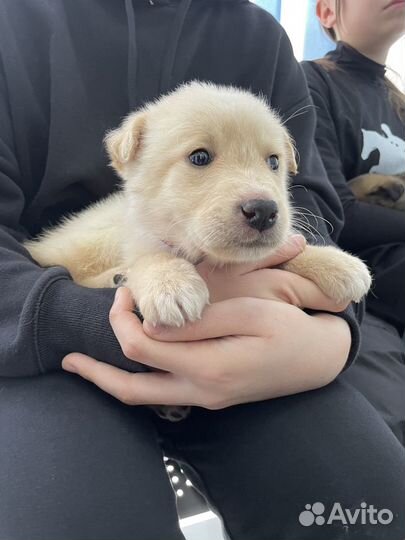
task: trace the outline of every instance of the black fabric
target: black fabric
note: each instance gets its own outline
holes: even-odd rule
[[[341,379],[351,384],[364,395],[379,413],[392,430],[400,442],[405,446],[405,342],[394,326],[366,311],[361,327],[362,341],[360,351],[356,362],[351,368],[340,375]]]
[[[403,540],[405,533],[405,457],[403,448],[367,401],[349,385],[338,380],[324,388],[287,397],[212,411],[195,408],[188,419],[178,425],[162,421],[146,408],[123,405],[81,378],[67,373],[53,373],[38,377],[1,380],[0,389],[0,540],[179,540],[183,538],[179,530],[173,494],[163,465],[161,445],[167,454],[182,460],[193,484],[202,489],[213,507],[220,513],[231,540]],[[364,502],[380,510],[387,507],[395,517],[390,525],[340,524],[302,527],[297,518],[307,505],[322,501],[328,513],[335,502],[353,511]]]
[[[358,175],[370,172],[391,174],[405,170],[405,126],[390,102],[384,80],[385,66],[374,62],[343,42],[339,42],[336,49],[326,55],[326,60],[332,61],[332,67],[326,68],[315,62],[302,62],[317,113],[316,141],[328,175],[342,202],[345,213],[345,224],[338,240],[338,245],[355,253],[365,260],[372,270],[374,282],[366,301],[367,310],[361,326],[362,342],[360,352],[355,366],[341,376],[362,392],[385,420],[400,441],[405,445],[405,343],[400,336],[403,332],[405,323],[405,213],[357,201],[347,186],[347,181]],[[382,144],[371,145],[367,142],[370,137]]]
[[[400,334],[404,333],[405,322],[404,317],[405,308],[404,304],[405,298],[404,294],[405,286],[405,242],[400,243],[387,243],[382,245],[378,245],[360,252],[360,257],[365,260],[372,270],[374,277],[374,283],[371,291],[367,297],[367,310],[376,316],[386,321],[395,327]]]
[[[156,431],[143,407],[127,407],[89,383],[61,372],[33,378],[4,379],[0,381],[0,540],[177,540],[181,537],[177,520],[174,494],[167,479],[162,452],[157,442]]]
[[[315,117],[302,69],[295,60],[287,35],[270,14],[245,0],[135,0],[131,1],[89,0],[78,2],[63,0],[1,0],[0,9],[0,286],[2,293],[0,308],[0,376],[23,376],[60,370],[63,355],[74,350],[135,371],[141,366],[126,361],[107,321],[113,294],[112,290],[88,289],[75,285],[64,267],[42,269],[32,260],[20,241],[56,223],[67,213],[79,210],[116,190],[120,182],[109,165],[102,141],[107,130],[116,127],[127,113],[187,80],[198,79],[239,86],[264,95],[279,112],[296,141],[300,160],[300,174],[295,178],[291,191],[294,204],[305,213],[304,220],[312,229],[310,241],[331,243],[322,217],[332,224],[332,240],[336,240],[343,225],[343,210],[339,199],[328,182],[314,142]],[[352,347],[346,367],[354,360],[359,347],[359,331],[355,316],[361,321],[363,305],[351,307],[343,315],[352,329]]]
[[[405,212],[386,208],[356,200],[347,184],[350,179],[365,173],[398,174],[405,172],[405,123],[398,115],[390,99],[384,77],[386,67],[371,60],[343,42],[339,42],[336,49],[326,55],[326,60],[332,62],[332,67],[327,68],[314,61],[302,63],[317,113],[316,141],[328,176],[338,194],[344,209],[345,222],[338,239],[339,245],[364,259],[371,269],[374,277],[374,283],[367,299],[367,309],[396,326],[401,333],[405,327]]]

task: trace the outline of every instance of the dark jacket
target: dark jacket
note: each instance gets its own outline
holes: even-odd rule
[[[102,141],[105,131],[116,126],[126,114],[184,81],[197,79],[235,85],[265,94],[279,111],[296,141],[300,157],[300,172],[292,192],[295,204],[327,219],[334,227],[332,236],[336,239],[343,224],[343,209],[337,196],[328,182],[314,143],[315,119],[302,69],[295,60],[286,34],[270,14],[245,0],[17,0],[1,0],[0,9],[0,288],[0,376],[32,375],[59,369],[64,354],[77,351],[131,370],[140,368],[125,358],[107,320],[113,299],[114,289],[91,289],[76,285],[63,267],[40,268],[21,245],[23,239],[58,221],[64,213],[78,210],[116,190],[120,181],[108,164]],[[350,362],[358,351],[358,328],[351,308],[342,314],[351,324],[353,339]],[[329,242],[323,220],[309,220]],[[295,116],[298,110],[305,116]]]
[[[304,62],[303,66],[317,113],[316,141],[327,173],[342,202],[345,214],[345,223],[338,240],[340,246],[362,257],[369,265],[374,276],[374,283],[366,303],[368,309],[374,314],[395,325],[401,334],[405,326],[405,212],[395,210],[356,200],[347,184],[350,179],[365,173],[398,174],[405,171],[405,123],[399,116],[390,99],[384,78],[386,70],[384,66],[373,61],[343,42],[339,42],[336,49],[325,56],[332,64],[332,68],[325,67],[315,62]]]

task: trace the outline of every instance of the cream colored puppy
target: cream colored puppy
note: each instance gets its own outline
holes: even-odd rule
[[[123,180],[123,189],[77,214],[66,218],[62,224],[25,243],[33,258],[42,266],[60,265],[68,268],[75,282],[88,287],[111,287],[116,273],[126,273],[128,286],[145,319],[151,322],[177,326],[200,318],[209,297],[207,286],[193,265],[203,257],[220,264],[263,259],[284,242],[293,227],[288,197],[288,175],[297,173],[293,146],[288,134],[275,114],[263,100],[243,90],[206,83],[192,82],[127,116],[119,127],[107,134],[105,140],[112,165]],[[336,248],[307,246],[306,250],[283,267],[316,282],[323,292],[337,301],[359,301],[368,291],[371,281],[367,268],[360,260]]]
[[[297,173],[293,145],[287,131],[265,101],[244,90],[207,83],[192,82],[128,115],[119,127],[106,135],[105,141],[112,165],[123,180],[123,189],[77,214],[67,217],[60,225],[25,244],[34,259],[42,266],[62,265],[69,270],[75,282],[88,287],[113,287],[115,274],[126,274],[126,283],[145,319],[153,323],[178,326],[200,318],[209,298],[207,286],[196,270],[195,263],[205,257],[217,264],[262,260],[288,239],[293,226],[288,194],[288,175]],[[334,247],[307,246],[304,252],[283,267],[316,282],[323,292],[337,301],[359,301],[369,290],[371,279],[366,266],[358,259]]]

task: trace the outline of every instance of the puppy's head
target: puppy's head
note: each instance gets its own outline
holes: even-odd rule
[[[265,101],[244,90],[207,83],[192,82],[127,116],[119,128],[108,133],[105,140],[112,165],[124,181],[124,187],[130,200],[142,215],[143,225],[160,238],[178,247],[186,254],[203,254],[218,262],[239,262],[262,258],[285,241],[290,228],[290,215],[288,197],[288,175],[297,173],[293,144],[287,131]]]

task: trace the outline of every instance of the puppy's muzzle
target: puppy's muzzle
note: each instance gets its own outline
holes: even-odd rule
[[[278,207],[276,202],[272,200],[252,199],[241,205],[241,212],[245,217],[248,225],[253,228],[261,232],[270,229],[276,223],[278,215]]]

